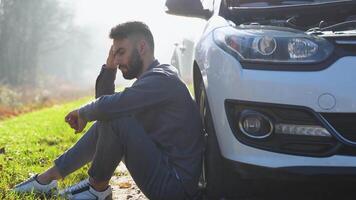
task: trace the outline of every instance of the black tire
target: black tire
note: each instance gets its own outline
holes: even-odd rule
[[[217,140],[213,123],[212,118],[205,91],[203,83],[200,83],[199,89],[197,93],[197,101],[202,119],[206,135],[206,149],[204,157],[203,173],[203,181],[206,183],[205,186],[206,199],[211,200],[217,199],[221,199],[224,195],[224,173],[223,160],[221,155],[219,146]]]
[[[220,148],[217,139],[210,109],[206,95],[205,89],[203,84],[204,83],[200,82],[196,100],[199,106],[199,108],[206,135],[206,150],[204,155],[203,172],[203,180],[205,187],[205,199],[210,200],[220,199],[225,198],[238,199],[242,198],[243,199],[247,196],[251,196],[258,187],[254,186],[256,181],[242,179],[239,173],[236,172],[232,169],[226,166],[225,161],[222,156]]]

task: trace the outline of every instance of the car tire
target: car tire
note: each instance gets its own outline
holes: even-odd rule
[[[203,124],[206,135],[205,134],[206,144],[206,148],[204,156],[203,172],[203,176],[205,188],[206,198],[210,200],[211,199],[221,199],[224,195],[224,184],[223,167],[223,160],[221,155],[220,150],[215,133],[215,130],[213,124],[212,118],[205,91],[203,83],[201,83],[197,95],[198,96],[197,101],[202,119]]]
[[[260,187],[258,186],[256,187],[257,182],[253,180],[246,180],[241,177],[239,173],[232,169],[227,166],[226,165],[220,150],[214,126],[210,109],[206,95],[205,89],[203,83],[200,83],[199,91],[195,94],[200,97],[197,101],[202,119],[206,136],[205,138],[206,148],[204,156],[202,181],[205,188],[205,199],[210,200],[229,198],[235,199],[238,198],[238,199],[253,195],[254,191]]]

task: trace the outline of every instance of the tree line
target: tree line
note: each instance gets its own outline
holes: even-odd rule
[[[14,86],[21,85],[27,85],[36,86],[41,79],[47,74],[54,73],[58,75],[66,75],[75,74],[79,67],[78,66],[84,67],[81,62],[86,51],[90,50],[89,36],[82,27],[75,26],[73,22],[74,16],[72,10],[64,8],[58,0],[0,0],[0,84],[6,84]],[[72,58],[73,54],[77,57]]]

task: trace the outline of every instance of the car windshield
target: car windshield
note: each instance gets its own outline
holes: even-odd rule
[[[260,0],[230,0],[229,3],[229,7],[266,7],[271,6],[290,5],[310,4],[326,3],[333,2],[345,2],[356,1],[354,0],[264,0],[266,1]]]

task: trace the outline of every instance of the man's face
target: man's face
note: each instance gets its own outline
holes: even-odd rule
[[[119,70],[120,69],[122,73],[124,78],[130,80],[136,78],[141,74],[143,67],[143,62],[138,50],[134,42],[129,39],[122,39],[118,40],[114,40],[114,44],[113,49],[115,57],[115,63],[119,64],[118,65]]]

